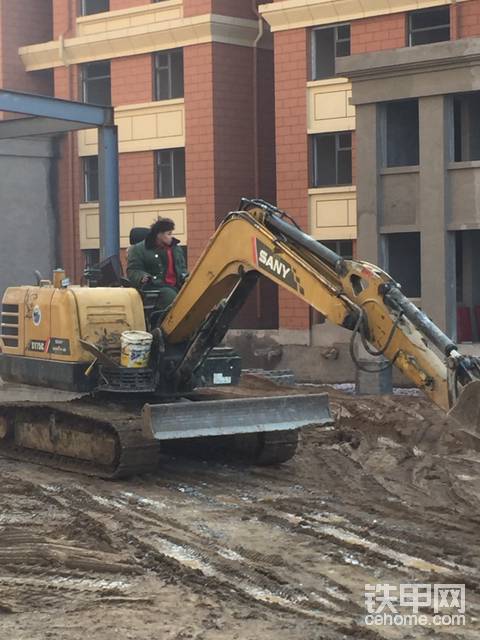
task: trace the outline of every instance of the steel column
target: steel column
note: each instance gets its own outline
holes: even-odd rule
[[[118,139],[117,126],[105,126],[98,129],[98,157],[99,179],[100,255],[101,260],[120,254],[120,224],[119,199]]]

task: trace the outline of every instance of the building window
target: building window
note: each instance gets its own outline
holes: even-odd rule
[[[184,93],[183,49],[175,49],[155,54],[154,59],[155,76],[154,87],[156,100],[165,100],[183,97]]]
[[[311,50],[312,50],[311,73],[311,79],[314,80],[333,77],[335,74],[335,61],[337,57],[350,56],[350,25],[346,24],[328,28],[320,28],[312,30]]]
[[[80,7],[81,15],[85,16],[94,14],[109,11],[109,0],[81,0]]]
[[[416,232],[392,234],[386,236],[386,244],[388,260],[388,265],[387,270],[390,276],[402,286],[403,293],[408,297],[417,298],[421,297],[421,262],[420,233]]]
[[[98,156],[83,157],[83,173],[84,195],[84,202],[95,202],[99,200],[99,191],[98,168]]]
[[[185,149],[183,148],[156,151],[156,169],[157,197],[161,198],[184,197],[186,192],[185,183]]]
[[[386,167],[409,166],[415,166],[419,164],[419,132],[418,99],[391,102],[386,104],[385,114],[386,122]]]
[[[352,163],[351,132],[338,132],[340,133],[318,134],[311,136],[311,147],[310,151],[311,159],[311,178],[310,183],[312,187],[317,187],[352,184]]]
[[[453,97],[454,135],[454,158],[455,162],[480,160],[480,91],[468,94],[460,95]]]
[[[321,243],[329,249],[333,251],[342,257],[349,260],[353,259],[353,240],[322,240]]]
[[[442,41],[446,41],[450,39],[450,9],[449,5],[430,9],[415,11],[408,14],[408,26],[409,46],[413,46],[438,42]]]
[[[111,88],[110,61],[102,61],[83,64],[81,68],[82,96],[83,101],[88,103],[100,105],[111,105]]]

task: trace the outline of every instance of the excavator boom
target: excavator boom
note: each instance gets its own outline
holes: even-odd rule
[[[456,346],[426,315],[404,296],[399,285],[382,269],[365,261],[344,259],[303,232],[286,213],[265,201],[243,199],[240,210],[230,213],[216,231],[162,324],[162,330],[168,343],[190,341],[190,348],[174,374],[185,379],[201,363],[205,353],[223,339],[231,321],[261,273],[317,310],[333,323],[352,331],[351,354],[359,366],[355,345],[357,339],[370,355],[382,357],[401,370],[414,385],[425,392],[437,405],[447,412],[456,404],[463,388],[480,378],[480,367],[477,359],[461,355]]]

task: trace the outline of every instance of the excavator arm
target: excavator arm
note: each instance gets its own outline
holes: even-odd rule
[[[174,374],[180,380],[188,378],[203,361],[210,350],[222,340],[232,320],[261,274],[272,280],[317,310],[333,323],[352,331],[351,356],[357,361],[355,343],[358,339],[372,356],[381,356],[399,368],[414,385],[422,390],[446,412],[454,406],[463,387],[480,377],[480,370],[477,360],[460,354],[456,346],[428,317],[403,295],[399,285],[379,267],[363,261],[344,259],[303,232],[287,214],[265,201],[243,199],[240,209],[229,214],[218,228],[162,323],[166,343],[187,343],[188,347]]]

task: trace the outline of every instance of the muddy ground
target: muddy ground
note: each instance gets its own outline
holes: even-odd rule
[[[234,639],[297,640],[403,638],[480,638],[480,588],[478,582],[480,562],[480,454],[475,449],[475,440],[450,434],[443,415],[421,396],[355,397],[331,390],[331,407],[336,419],[335,427],[305,428],[299,454],[288,463],[268,468],[251,468],[216,462],[163,457],[158,473],[115,483],[53,470],[0,457],[0,634],[7,640],[124,640],[207,640]],[[446,583],[466,585],[466,624],[454,626],[365,626],[365,584]],[[255,382],[250,392],[265,393]],[[309,386],[299,391],[319,391]]]

